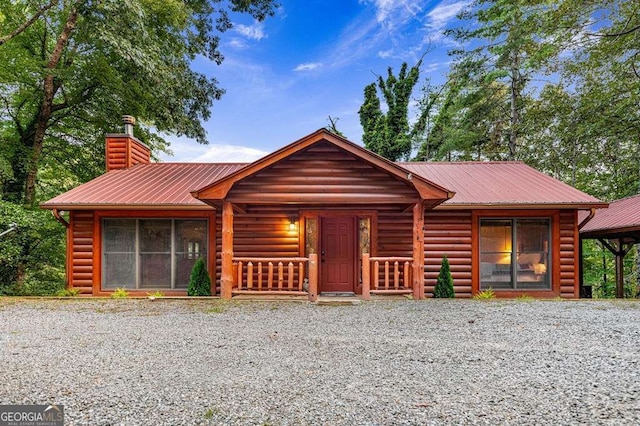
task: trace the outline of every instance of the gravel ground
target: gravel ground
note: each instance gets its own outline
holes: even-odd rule
[[[318,306],[306,303],[224,302],[217,300],[26,300],[0,299],[0,404],[64,404],[67,425],[224,424],[285,425],[542,424],[640,424],[640,303],[632,301],[500,301],[442,300],[370,302],[352,306]]]

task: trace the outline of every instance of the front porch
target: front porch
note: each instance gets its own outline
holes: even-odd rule
[[[304,258],[299,257],[283,258],[232,258],[232,267],[233,275],[231,285],[231,297],[226,297],[222,288],[222,297],[226,299],[238,296],[268,297],[273,296],[289,296],[306,297],[309,301],[316,302],[322,295],[318,288],[319,277],[318,256],[315,252]],[[413,280],[413,259],[405,257],[372,257],[367,253],[362,253],[359,278],[361,292],[353,292],[352,295],[363,300],[370,300],[372,295],[410,295],[415,298],[424,297],[424,289],[423,280]],[[420,264],[417,269],[422,270]]]
[[[220,222],[218,250],[220,264],[216,266],[221,298],[226,299],[241,295],[281,295],[302,296],[314,300],[323,292],[360,294],[366,301],[373,295],[397,295],[410,294],[416,299],[425,298],[424,219],[425,211],[452,197],[453,193],[409,172],[405,169],[332,134],[320,131],[264,158],[206,187],[191,193],[194,197],[216,208]]]

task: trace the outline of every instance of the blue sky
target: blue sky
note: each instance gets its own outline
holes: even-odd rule
[[[441,34],[446,27],[456,25],[456,13],[469,2],[464,0],[424,1],[408,0],[279,0],[281,6],[276,15],[259,24],[244,16],[236,16],[233,29],[221,36],[221,50],[226,59],[220,67],[201,57],[192,64],[196,70],[216,78],[226,91],[222,99],[214,104],[211,118],[205,123],[209,144],[204,146],[185,138],[169,137],[174,156],[162,156],[163,161],[229,162],[252,161],[329,124],[326,117],[338,118],[337,126],[352,142],[361,143],[362,131],[357,112],[362,103],[364,87],[375,80],[375,74],[384,75],[390,65],[396,73],[404,60],[413,66],[425,51],[421,79],[428,77],[436,84],[443,82],[451,59],[446,55],[453,43]]]

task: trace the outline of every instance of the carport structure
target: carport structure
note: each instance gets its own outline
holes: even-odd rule
[[[580,230],[580,249],[582,253],[582,240],[587,239],[597,239],[615,256],[616,278],[616,298],[624,298],[624,280],[623,259],[634,245],[640,243],[640,194],[611,202],[607,209],[600,209]],[[581,291],[583,280],[583,269],[581,263],[580,274]],[[582,254],[580,259],[582,264]]]

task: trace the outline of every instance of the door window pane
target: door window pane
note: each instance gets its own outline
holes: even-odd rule
[[[550,284],[549,273],[550,275],[548,246],[549,236],[549,221],[546,219],[518,219],[516,230],[518,252],[517,253],[517,287],[520,289],[550,289]]]
[[[175,259],[176,274],[175,277],[175,288],[187,289],[192,268],[198,258],[204,258],[206,264],[207,230],[207,222],[203,220],[175,220],[175,231],[176,235],[175,242],[176,246]]]
[[[513,287],[512,281],[512,224],[511,220],[482,220],[480,232],[481,241],[480,266],[480,281],[482,290],[490,288],[497,289],[509,289]]]
[[[105,220],[104,245],[103,286],[106,288],[136,288],[136,271],[135,254],[136,232],[136,221],[133,219],[109,219]]]

